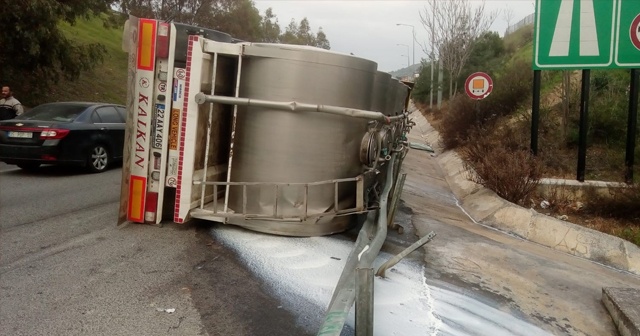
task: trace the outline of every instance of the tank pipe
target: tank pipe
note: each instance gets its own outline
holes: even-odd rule
[[[397,159],[397,153],[393,153],[387,173],[387,181],[381,195],[380,206],[375,227],[375,232],[372,232],[375,217],[374,212],[370,212],[365,223],[358,236],[355,247],[350,254],[344,268],[335,290],[322,326],[317,335],[325,336],[330,335],[336,336],[340,335],[349,312],[355,301],[355,272],[357,268],[370,268],[377,255],[378,255],[387,236],[387,205],[392,184],[393,169]],[[369,238],[372,234],[373,238]]]
[[[255,99],[223,96],[210,95],[200,92],[195,97],[196,103],[201,104],[208,103],[218,103],[234,105],[241,105],[251,107],[257,107],[270,108],[289,111],[312,112],[318,112],[364,119],[381,121],[388,124],[393,121],[405,118],[405,115],[391,116],[386,116],[383,113],[344,107],[325,105],[317,105],[297,102],[293,101],[289,102],[281,102]]]

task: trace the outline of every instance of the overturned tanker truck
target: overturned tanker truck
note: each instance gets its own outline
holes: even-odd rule
[[[119,222],[158,224],[165,219],[180,224],[194,218],[241,226],[251,230],[286,236],[315,236],[332,234],[350,229],[369,214],[380,209],[386,184],[392,189],[397,178],[402,158],[408,150],[405,134],[412,125],[406,111],[410,87],[378,70],[375,62],[314,47],[238,41],[226,33],[175,23],[131,17],[127,23],[123,46],[129,54],[127,121],[120,215]]]
[[[378,70],[374,61],[313,47],[240,41],[225,33],[176,23],[130,17],[125,27],[123,47],[129,54],[127,116],[119,222],[158,224],[164,221],[182,223],[196,219],[240,226],[250,230],[285,236],[314,236],[334,234],[361,225],[360,233],[337,286],[320,333],[324,335],[338,335],[354,302],[356,268],[369,267],[382,248],[394,202],[389,195],[399,195],[400,167],[409,147],[405,136],[413,125],[407,110],[411,87]]]

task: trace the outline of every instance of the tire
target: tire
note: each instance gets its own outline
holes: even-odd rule
[[[36,171],[40,167],[40,163],[20,163],[16,165],[23,170],[30,172]]]
[[[105,171],[108,167],[111,160],[109,152],[106,146],[101,144],[97,144],[92,146],[88,152],[86,166],[87,170],[91,173],[99,173]]]

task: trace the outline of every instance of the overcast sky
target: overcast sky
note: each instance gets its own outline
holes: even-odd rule
[[[297,23],[306,16],[309,21],[315,34],[321,26],[331,44],[331,50],[355,55],[378,62],[378,70],[389,72],[407,67],[407,52],[409,56],[409,63],[413,63],[413,50],[412,27],[395,25],[399,23],[414,26],[417,41],[424,44],[428,41],[426,32],[420,21],[420,13],[425,11],[426,1],[376,0],[253,0],[261,15],[271,6],[283,31],[293,18]],[[514,11],[511,24],[515,24],[523,18],[534,12],[534,0],[486,0],[486,11],[510,8]],[[502,36],[508,24],[501,13],[491,28]],[[419,43],[415,43],[415,63],[426,56]],[[480,0],[469,0],[473,4],[480,3]]]

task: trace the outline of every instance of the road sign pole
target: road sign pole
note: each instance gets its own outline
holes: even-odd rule
[[[625,181],[630,184],[633,183],[634,154],[635,150],[635,144],[637,125],[638,103],[639,97],[640,71],[637,69],[631,69],[630,74],[631,72],[629,103],[627,137],[625,162],[626,166]]]
[[[584,69],[582,72],[581,99],[580,114],[579,145],[578,154],[577,181],[584,182],[585,178],[586,158],[588,123],[588,108],[590,84],[590,69]]]
[[[541,70],[534,70],[533,83],[532,113],[531,130],[531,151],[534,155],[538,155],[538,130],[539,126],[540,104],[541,77]]]

